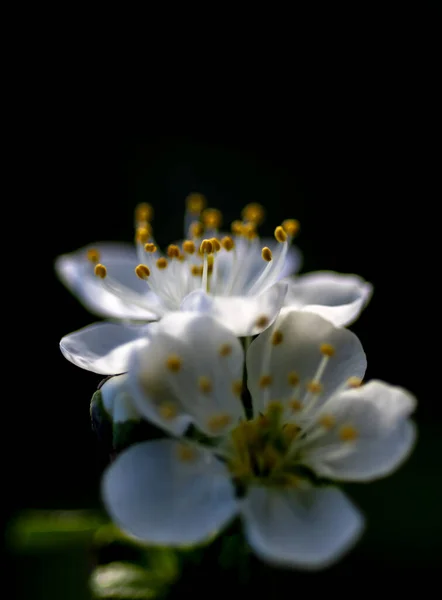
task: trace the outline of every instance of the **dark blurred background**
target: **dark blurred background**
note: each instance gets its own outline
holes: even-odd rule
[[[336,111],[329,106],[314,116],[275,111],[263,121],[262,112],[246,106],[247,128],[239,116],[195,124],[180,114],[182,128],[160,122],[154,110],[139,123],[114,124],[111,110],[90,113],[85,104],[45,130],[43,126],[23,140],[27,150],[21,173],[30,198],[22,226],[33,231],[24,251],[25,269],[22,279],[24,312],[18,316],[24,327],[15,355],[21,367],[12,391],[11,418],[3,425],[15,439],[8,444],[13,460],[7,518],[16,516],[22,509],[100,508],[99,479],[103,463],[89,420],[89,401],[101,378],[67,363],[58,350],[60,337],[98,319],[87,312],[57,280],[52,267],[55,257],[97,240],[133,240],[133,209],[139,201],[149,201],[155,208],[154,228],[158,243],[165,245],[182,236],[184,199],[191,190],[205,194],[210,205],[221,209],[227,222],[239,217],[243,204],[256,201],[266,206],[267,218],[260,232],[270,235],[276,225],[289,216],[301,220],[301,232],[296,241],[304,256],[303,273],[323,269],[359,274],[374,284],[374,299],[351,329],[360,337],[368,357],[368,376],[406,387],[418,397],[419,405],[415,418],[420,429],[417,447],[407,464],[391,477],[373,484],[348,486],[348,492],[367,516],[367,530],[360,544],[339,565],[319,574],[288,574],[257,567],[255,596],[302,585],[314,590],[317,582],[348,581],[419,581],[439,572],[442,540],[440,458],[442,439],[442,404],[437,383],[440,369],[430,357],[439,355],[435,298],[438,273],[433,272],[423,249],[436,200],[426,188],[426,173],[434,167],[430,153],[425,154],[420,120],[407,118],[409,106],[403,106],[394,98],[372,96],[357,107],[347,104]],[[79,550],[9,555],[14,588],[19,598],[81,598],[90,558]],[[217,574],[204,573],[214,584]]]

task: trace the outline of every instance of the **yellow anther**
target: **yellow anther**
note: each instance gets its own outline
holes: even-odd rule
[[[264,221],[265,215],[265,210],[260,204],[256,203],[250,203],[244,207],[242,212],[242,216],[245,221],[249,221],[254,223],[258,225]]]
[[[226,343],[226,344],[221,345],[221,346],[219,349],[219,354],[224,357],[229,356],[232,352],[232,347],[231,345]]]
[[[256,225],[250,222],[248,223],[243,224],[242,229],[242,235],[248,239],[251,240],[257,238]]]
[[[151,235],[151,228],[148,226],[144,226],[142,227],[138,227],[136,231],[136,241],[144,244],[146,243]]]
[[[324,428],[328,430],[332,429],[334,426],[336,422],[336,420],[334,416],[330,414],[323,414],[319,419],[319,424]]]
[[[258,317],[255,322],[255,326],[262,329],[268,326],[269,322],[269,318],[265,315],[261,315],[263,316]]]
[[[164,418],[165,420],[169,420],[173,419],[177,416],[178,412],[176,405],[170,402],[165,402],[159,406],[159,412],[160,416]]]
[[[221,243],[222,247],[227,251],[231,251],[234,247],[235,244],[234,243],[233,239],[229,236],[224,236],[226,237],[222,238]]]
[[[211,380],[208,377],[204,376],[200,376],[198,380],[198,386],[201,393],[206,394],[210,394],[213,388]]]
[[[259,380],[259,387],[261,388],[265,388],[270,386],[272,382],[272,376],[270,375],[262,375]]]
[[[137,276],[141,279],[145,280],[149,277],[150,273],[150,269],[145,265],[144,264],[140,264],[135,268],[135,272]]]
[[[231,223],[231,232],[237,235],[242,235],[243,231],[243,224],[241,221],[237,220],[236,220]]]
[[[283,412],[284,408],[282,403],[278,400],[272,400],[267,404],[267,408],[266,413],[270,418],[279,417]]]
[[[267,247],[263,247],[261,252],[263,260],[267,262],[273,261],[272,260],[272,251]]]
[[[222,222],[222,216],[221,212],[217,209],[210,208],[203,210],[201,218],[204,226],[210,229],[216,229],[220,227]]]
[[[187,196],[186,201],[186,206],[188,211],[192,214],[199,215],[206,205],[206,200],[205,196],[199,193],[192,193]]]
[[[207,260],[209,268],[212,267],[213,267],[214,262],[214,258],[213,254],[211,254],[207,256]]]
[[[232,391],[234,395],[240,397],[242,393],[243,387],[243,382],[240,380],[234,380],[232,384]]]
[[[334,356],[335,352],[335,348],[330,344],[325,343],[320,345],[320,352],[324,355],[330,357]]]
[[[276,330],[273,334],[271,339],[272,345],[276,346],[282,343],[284,337],[282,332],[278,330]]]
[[[294,386],[295,386],[299,383],[300,379],[298,374],[294,371],[292,371],[288,373],[288,381],[289,385]]]
[[[174,354],[172,354],[167,358],[166,365],[167,369],[170,371],[175,373],[180,371],[182,365],[182,361],[180,357]]]
[[[144,247],[145,251],[151,253],[153,253],[157,251],[157,248],[155,244],[153,243],[146,243]]]
[[[99,263],[95,265],[94,272],[96,276],[102,279],[104,279],[105,278],[107,274],[107,270],[105,266],[102,264]]]
[[[354,376],[351,376],[347,381],[347,385],[352,388],[356,388],[361,386],[362,382],[362,379],[358,377]]]
[[[186,444],[180,443],[177,449],[177,454],[179,459],[184,462],[193,462],[197,457],[197,453],[195,449],[190,446]]]
[[[318,382],[313,380],[309,382],[308,382],[306,388],[307,386],[307,390],[312,393],[317,394],[321,393],[323,388],[321,384]]]
[[[154,212],[153,211],[153,207],[148,203],[145,202],[138,204],[135,210],[135,219],[137,223],[142,222],[148,222],[152,220]]]
[[[210,417],[207,423],[208,428],[211,432],[215,434],[219,433],[227,426],[232,423],[232,418],[229,414],[225,413],[217,414]]]
[[[156,264],[157,268],[162,270],[167,268],[166,267],[168,266],[168,262],[166,258],[162,257],[156,261]]]
[[[345,424],[347,425],[342,425],[339,430],[339,438],[343,441],[354,441],[358,436],[358,432],[355,427],[349,424]]]
[[[94,264],[96,264],[99,262],[100,258],[100,254],[98,250],[93,248],[87,250],[87,259]]]
[[[184,254],[182,253],[180,253],[178,257],[177,257],[180,262],[181,262],[185,261],[185,257],[186,258]]]
[[[194,276],[202,276],[203,272],[203,266],[193,265],[192,264],[190,271],[191,269],[191,274]]]
[[[213,251],[216,252],[220,251],[221,247],[221,245],[218,239],[216,238],[211,238],[210,241],[211,242],[213,247]]]
[[[289,399],[288,405],[290,409],[294,412],[297,412],[301,410],[302,408],[302,404],[298,399],[294,398],[290,400]]]
[[[283,228],[281,226],[277,226],[274,232],[274,235],[277,241],[281,243],[286,242],[287,238],[287,235]]]
[[[204,227],[202,223],[200,222],[195,222],[191,224],[190,229],[190,235],[195,238],[198,238],[202,236],[204,232]]]
[[[183,243],[183,251],[187,253],[188,254],[194,254],[195,252],[195,245],[193,241],[191,240],[185,240]]]
[[[178,246],[174,244],[170,244],[167,249],[167,255],[171,258],[178,258],[180,255],[180,251]]]
[[[287,219],[282,222],[282,227],[287,234],[288,235],[292,237],[296,235],[298,232],[300,228],[300,222],[295,219]]]
[[[213,252],[213,247],[212,242],[208,239],[204,239],[201,244],[200,247],[200,253],[204,254],[205,253],[209,254]]]

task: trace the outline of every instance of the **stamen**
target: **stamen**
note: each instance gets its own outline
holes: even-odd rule
[[[302,404],[298,399],[294,398],[290,400],[289,399],[288,404],[289,408],[294,412],[297,412],[301,410],[302,408]]]
[[[300,222],[295,219],[287,219],[283,221],[282,226],[287,235],[291,236],[289,237],[294,237],[298,232],[300,228]]]
[[[262,252],[262,258],[267,262],[273,261],[272,260],[272,253],[269,247],[263,247]]]
[[[153,253],[157,251],[157,248],[155,244],[153,243],[146,243],[144,247],[145,251],[151,253]]]
[[[150,275],[150,269],[146,266],[148,265],[140,264],[134,269],[136,274],[140,279],[147,280]]]
[[[166,365],[167,369],[172,372],[175,373],[179,372],[181,368],[182,364],[182,360],[181,359],[178,355],[172,354],[167,358]]]
[[[217,415],[210,417],[207,423],[208,428],[211,432],[215,434],[219,433],[227,426],[232,423],[232,417],[226,413],[222,413]]]
[[[345,424],[340,427],[339,432],[339,438],[343,441],[347,442],[348,441],[354,441],[358,436],[358,432],[355,427],[350,424]]]
[[[168,264],[168,262],[166,258],[162,257],[158,259],[156,263],[157,268],[162,270],[167,268]]]
[[[189,232],[191,236],[191,237],[198,238],[202,236],[204,232],[204,227],[202,223],[200,222],[194,222],[190,225]]]
[[[257,237],[256,226],[254,223],[248,222],[250,223],[244,223],[242,227],[242,234],[246,239],[251,240],[256,238]]]
[[[273,333],[271,341],[274,346],[281,344],[283,340],[283,333],[280,331],[278,330]]]
[[[265,315],[262,315],[256,319],[255,324],[256,327],[259,328],[263,329],[268,326],[269,322],[269,318]]]
[[[243,224],[241,221],[237,220],[236,220],[231,223],[231,232],[237,235],[242,235],[243,231]]]
[[[154,213],[153,208],[149,203],[144,202],[139,204],[138,204],[135,210],[135,219],[136,223],[145,222],[150,222],[153,218]]]
[[[199,215],[206,206],[206,200],[205,196],[199,193],[192,193],[187,196],[186,200],[186,204],[187,210],[191,213],[195,215]]]
[[[308,391],[314,394],[319,394],[323,391],[323,387],[320,382],[313,380],[309,382],[308,382],[306,386]]]
[[[201,242],[200,249],[200,253],[202,254],[206,253],[209,254],[213,252],[213,245],[210,239],[205,239]]]
[[[202,276],[203,272],[203,267],[201,264],[200,266],[196,265],[192,265],[190,270],[192,275],[195,276]]]
[[[232,391],[235,396],[241,397],[242,392],[243,388],[243,382],[240,380],[234,380],[232,384]]]
[[[321,426],[327,430],[329,430],[333,428],[336,422],[336,420],[334,416],[330,414],[325,414],[320,417],[318,421]]]
[[[292,371],[288,373],[288,381],[289,385],[294,386],[295,386],[299,383],[300,379],[298,374],[294,371]]]
[[[277,226],[274,232],[274,235],[277,241],[281,243],[283,243],[287,241],[287,235],[283,228],[281,226]]]
[[[235,245],[233,240],[231,237],[227,236],[223,238],[222,237],[221,243],[222,247],[227,251],[229,251],[233,250]]]
[[[201,218],[204,225],[206,227],[209,229],[217,229],[221,226],[222,220],[222,213],[217,209],[210,208],[206,209],[202,212]]]
[[[212,383],[208,377],[204,376],[200,376],[198,382],[198,386],[200,391],[204,394],[210,394],[212,390]]]
[[[100,258],[100,254],[98,250],[93,248],[92,248],[87,251],[87,260],[94,264],[96,264],[99,262]]]
[[[259,380],[259,387],[263,389],[266,388],[270,386],[272,382],[272,376],[270,375],[262,375]]]
[[[103,279],[105,278],[107,274],[107,270],[105,266],[103,264],[97,263],[94,269],[94,271],[95,275],[100,278]]]
[[[194,462],[197,457],[197,453],[194,448],[193,448],[186,444],[181,443],[178,447],[177,452],[178,458],[183,462]]]
[[[213,252],[219,252],[221,248],[221,245],[218,239],[216,238],[211,238],[210,240],[211,244],[212,242]]]
[[[250,203],[245,206],[242,212],[242,216],[245,221],[249,221],[257,225],[261,224],[264,220],[265,216],[265,210],[260,204],[256,203]]]
[[[149,225],[147,223],[146,225],[142,227],[138,227],[136,231],[136,237],[135,235],[136,242],[139,242],[144,244],[149,241],[148,240],[151,235],[152,231]]]
[[[361,386],[362,384],[362,379],[358,377],[354,376],[351,376],[347,381],[347,385],[352,388],[357,388]]]
[[[159,413],[164,419],[169,420],[173,419],[177,416],[178,412],[177,408],[175,404],[170,402],[165,402],[159,406]]]
[[[170,258],[179,258],[180,254],[180,251],[178,246],[174,244],[170,244],[167,249],[167,254],[169,257]]]
[[[320,345],[320,352],[325,356],[330,357],[334,356],[335,352],[335,348],[330,344],[325,343]]]
[[[183,251],[187,253],[188,254],[194,254],[195,252],[195,245],[193,241],[191,240],[185,240],[183,243]]]

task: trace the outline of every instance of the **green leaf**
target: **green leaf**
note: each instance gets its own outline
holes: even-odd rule
[[[129,563],[115,562],[107,565],[98,567],[94,572],[91,578],[91,589],[95,598],[106,599],[136,600],[141,599],[145,600],[157,597],[162,593],[162,587],[157,578],[148,571],[139,566]]]

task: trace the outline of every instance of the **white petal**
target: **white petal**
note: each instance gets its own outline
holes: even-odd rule
[[[256,335],[271,324],[277,316],[283,304],[288,284],[282,282],[278,282],[259,295],[255,296],[210,296],[199,290],[191,293],[182,301],[181,310],[204,312],[209,314],[220,322],[237,336],[242,337]],[[262,317],[264,325],[259,323]]]
[[[155,337],[150,345],[135,351],[131,359],[130,375],[134,399],[139,410],[149,419],[170,430],[176,427],[175,432],[182,432],[189,420],[193,420],[200,430],[210,435],[220,435],[231,429],[244,414],[242,403],[235,390],[235,382],[241,382],[244,360],[242,347],[237,338],[217,321],[209,316],[190,312],[176,312],[165,316],[157,325]],[[167,367],[167,360],[173,356],[178,357],[180,361],[179,369],[174,371]],[[173,405],[176,417],[171,416],[165,420],[160,416],[164,412],[164,408]],[[213,424],[213,419],[221,415],[225,417],[225,426],[217,428]],[[228,356],[222,351],[228,348]]]
[[[127,319],[156,320],[156,313],[137,305],[125,298],[109,291],[104,288],[101,281],[94,274],[93,265],[87,260],[86,256],[88,248],[96,248],[100,254],[100,261],[106,266],[109,276],[124,286],[142,302],[156,307],[159,303],[158,299],[149,289],[145,282],[136,277],[134,270],[138,263],[135,248],[128,245],[108,242],[104,243],[91,244],[72,253],[59,256],[55,263],[55,269],[60,279],[88,310],[100,316]]]
[[[336,424],[334,428],[306,449],[306,456],[304,463],[310,466],[317,474],[336,479],[358,481],[367,481],[388,475],[399,467],[409,455],[414,445],[416,434],[414,424],[406,419],[415,408],[415,398],[402,388],[391,386],[379,381],[371,381],[366,385],[338,394],[323,407],[322,412],[335,418]],[[339,428],[344,425],[352,425],[357,431],[357,439],[351,443],[339,441]],[[345,445],[349,446],[349,451],[345,453],[336,453],[337,447]]]
[[[373,289],[372,285],[356,275],[347,275],[324,271],[310,273],[294,279],[289,279],[289,287],[285,302],[286,306],[304,310],[318,314],[329,320],[337,326],[348,325],[356,319],[362,310],[368,303],[371,297]]]
[[[140,420],[141,416],[139,412],[136,408],[129,392],[127,384],[127,374],[122,374],[110,378],[101,386],[100,390],[104,408],[114,423],[123,422],[130,420]]]
[[[295,397],[301,402],[306,392],[306,384],[313,379],[323,357],[319,348],[325,343],[332,345],[336,354],[330,358],[320,381],[323,388],[318,405],[323,403],[351,376],[362,378],[366,368],[366,358],[361,344],[356,335],[346,329],[334,327],[330,322],[315,314],[287,309],[283,309],[273,325],[255,339],[248,349],[247,356],[248,387],[251,393],[255,410],[262,411],[269,400],[288,400]],[[273,378],[270,388],[260,389],[259,382],[262,375],[269,375]],[[290,387],[288,378],[290,372],[295,372],[301,380],[296,387]],[[283,335],[282,342],[277,345],[272,344],[273,335],[277,331]]]
[[[90,325],[66,336],[60,342],[60,348],[64,356],[75,365],[98,374],[120,374],[127,370],[129,355],[134,348],[143,343],[144,339],[150,335],[157,323],[142,326],[103,322]]]
[[[117,525],[130,534],[148,543],[167,545],[182,545],[202,542],[232,519],[237,511],[237,503],[227,469],[207,450],[192,446],[189,450],[190,456],[180,454],[180,442],[169,440],[156,440],[135,445],[123,452],[105,472],[102,483],[102,494],[106,508]]]
[[[266,487],[252,487],[245,501],[242,510],[245,522],[246,536],[257,555],[264,560],[277,565],[311,569],[324,568],[339,559],[356,541],[363,529],[363,519],[361,515],[341,491],[335,488],[283,489],[274,489]]]

